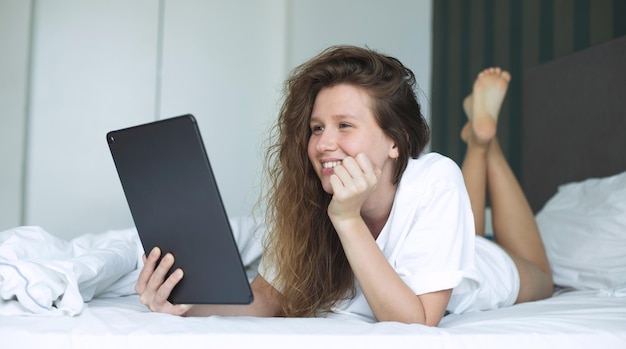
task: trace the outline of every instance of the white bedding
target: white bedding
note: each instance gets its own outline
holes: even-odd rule
[[[560,293],[549,299],[486,312],[467,313],[462,315],[447,315],[438,328],[396,323],[380,323],[374,324],[346,318],[305,318],[301,319],[234,317],[185,318],[149,312],[134,296],[93,299],[80,316],[58,318],[23,316],[0,316],[0,339],[2,348],[194,348],[240,348],[244,347],[267,348],[495,348],[626,348],[626,289],[621,292],[589,291],[573,291]]]
[[[98,296],[124,296],[134,294],[134,286],[141,268],[143,250],[136,229],[114,230],[98,234],[84,234],[70,241],[64,241],[38,226],[22,226],[0,232],[0,315],[77,316],[84,310],[84,302]],[[231,219],[231,226],[239,247],[242,261],[251,280],[255,274],[263,251],[260,236],[257,232],[260,227],[252,217],[241,217],[236,219]]]
[[[313,318],[275,318],[227,317],[185,318],[151,312],[141,304],[132,289],[137,269],[129,272],[119,269],[119,279],[113,283],[115,271],[103,267],[114,265],[115,254],[103,253],[101,247],[112,250],[115,245],[110,238],[128,242],[118,250],[130,251],[127,260],[132,265],[138,258],[138,240],[128,231],[109,232],[102,236],[90,235],[71,242],[77,249],[50,238],[42,231],[37,232],[44,244],[29,245],[34,235],[14,241],[14,248],[2,243],[8,235],[0,233],[0,260],[5,266],[0,272],[0,294],[5,300],[0,302],[0,349],[25,348],[248,348],[481,348],[550,348],[615,348],[626,349],[626,283],[623,272],[624,251],[614,246],[625,241],[626,230],[623,224],[611,224],[612,229],[596,229],[609,219],[623,221],[626,196],[610,200],[612,207],[605,207],[597,217],[587,217],[588,232],[576,234],[565,228],[572,219],[569,214],[561,214],[560,197],[564,195],[569,203],[578,203],[584,191],[567,189],[577,186],[569,186],[559,192],[538,217],[553,271],[560,272],[555,256],[565,255],[560,250],[562,243],[552,243],[558,237],[566,238],[569,245],[610,244],[610,246],[587,253],[585,269],[593,268],[594,281],[601,277],[608,282],[580,284],[586,280],[575,275],[570,281],[585,289],[560,291],[548,299],[490,311],[447,315],[437,328],[396,323],[370,323],[347,317]],[[77,285],[84,302],[74,311],[58,312],[60,302],[53,300],[48,313],[18,306],[21,289],[32,284],[49,285],[52,290],[61,290],[60,295],[66,298],[71,285]],[[242,232],[259,231],[254,220],[239,219],[231,222],[245,264],[251,273],[255,269],[261,254],[261,247],[257,234],[246,235]],[[12,272],[24,265],[24,261],[35,263],[40,267],[66,265],[57,261],[71,261],[78,269],[68,268],[62,273],[66,278],[59,288],[58,278],[47,279],[48,273],[27,273],[29,269],[22,269],[22,275],[28,277],[29,283],[23,284]],[[575,265],[581,252],[564,256],[570,261],[563,266]],[[37,257],[41,247],[48,250],[47,261]],[[609,258],[600,251],[614,251],[615,255]],[[614,183],[614,179],[607,179],[602,185]],[[87,266],[101,269],[94,273]],[[23,311],[18,315],[12,311],[16,309]]]

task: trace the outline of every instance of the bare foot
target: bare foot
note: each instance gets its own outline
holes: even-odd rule
[[[488,143],[496,134],[497,124],[497,118],[509,84],[511,77],[509,73],[499,68],[487,68],[478,74],[473,86],[473,92],[464,102],[464,107],[471,108],[471,114],[466,110],[471,122],[471,131],[477,143],[482,144]]]
[[[463,100],[463,104],[462,104],[464,112],[465,112],[469,120],[470,119],[471,121],[472,117],[473,99],[473,95],[471,94],[470,94]]]
[[[461,131],[460,136],[462,140],[466,143],[470,142],[469,141],[469,137],[471,136],[471,123],[469,120],[464,126]]]
[[[463,109],[469,120],[473,119],[472,118],[471,116],[472,114],[472,101],[473,97],[470,93],[464,100],[462,105]],[[460,136],[463,141],[467,143],[469,140],[471,130],[470,129],[471,125],[471,121],[468,121],[464,126],[461,131],[461,132]]]

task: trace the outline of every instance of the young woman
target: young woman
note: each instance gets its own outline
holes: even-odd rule
[[[414,74],[397,60],[371,50],[348,46],[331,47],[294,70],[285,84],[285,99],[267,155],[266,227],[267,239],[259,274],[251,284],[255,299],[247,306],[184,305],[168,303],[167,296],[184,274],[181,269],[164,278],[174,260],[170,253],[157,263],[161,251],[156,247],[147,257],[136,286],[142,302],[152,310],[182,315],[332,316],[336,314],[348,314],[372,321],[396,321],[436,326],[446,311],[459,312],[498,307],[545,296],[536,290],[540,273],[546,273],[524,250],[541,244],[536,228],[523,234],[537,236],[530,245],[525,237],[510,255],[495,244],[476,238],[472,208],[480,199],[470,201],[461,171],[452,160],[435,153],[421,154],[429,139],[429,131],[414,93],[415,81]],[[482,136],[483,124],[496,124],[492,106],[501,104],[478,81],[466,104],[471,106],[469,127],[463,133],[474,153],[488,154],[495,139]],[[463,165],[477,172],[481,164],[486,171],[490,163],[489,155]],[[509,282],[512,286],[501,292],[500,282]],[[484,258],[474,257],[475,244]],[[482,183],[493,182],[485,174]],[[514,238],[505,248],[518,243]],[[505,262],[492,265],[499,258]],[[489,280],[497,280],[495,287]]]

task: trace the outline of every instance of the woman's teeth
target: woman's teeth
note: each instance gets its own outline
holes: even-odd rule
[[[333,168],[342,163],[340,162],[342,161],[332,161],[328,162],[324,162],[322,165],[323,168]]]

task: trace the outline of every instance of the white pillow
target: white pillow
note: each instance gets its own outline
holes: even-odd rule
[[[578,289],[609,289],[626,287],[626,172],[609,177],[589,179],[584,181],[561,185],[556,193],[536,216],[537,223],[544,243],[556,285],[572,287]]]

